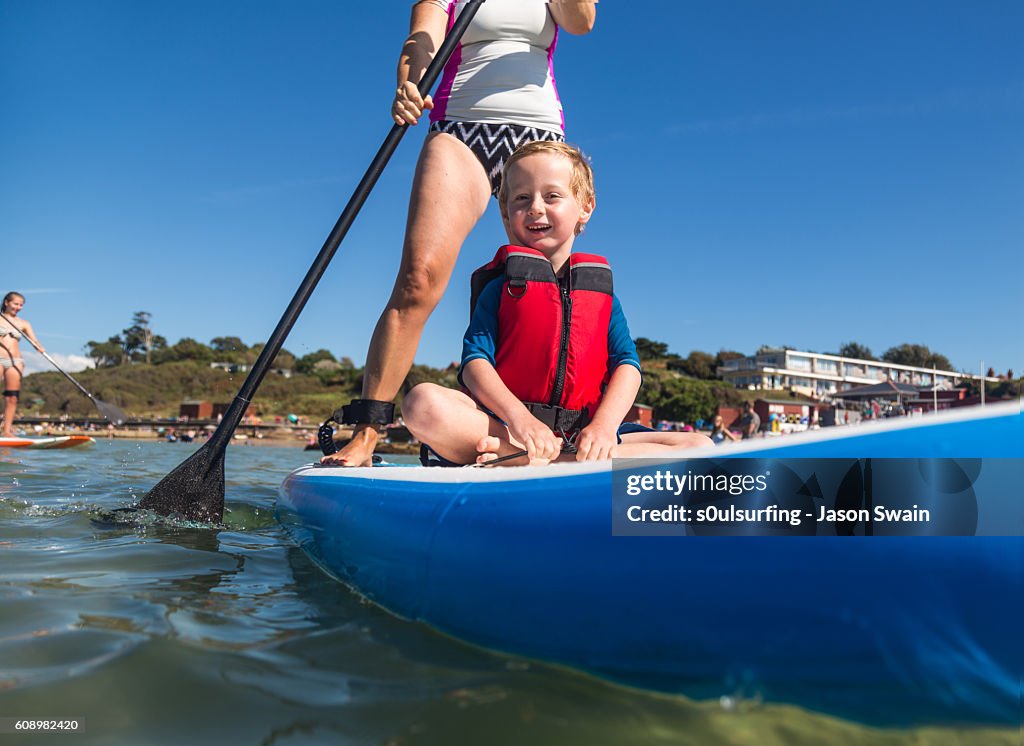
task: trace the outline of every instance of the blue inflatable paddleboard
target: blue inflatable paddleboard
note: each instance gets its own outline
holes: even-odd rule
[[[281,486],[277,514],[298,544],[327,572],[396,614],[489,649],[573,667],[624,684],[699,698],[744,696],[801,706],[876,725],[971,723],[1018,726],[1020,714],[1022,577],[1024,513],[1024,419],[1018,403],[937,415],[682,452],[651,465],[609,463],[500,468],[430,468],[399,466],[345,469],[309,465],[291,472]],[[666,499],[623,495],[623,474],[655,474],[668,468],[679,474],[773,474],[755,505],[801,506],[799,527],[780,520],[761,532],[733,524],[633,525],[628,514],[666,507]],[[932,513],[931,520],[901,526],[872,517],[883,502]],[[825,508],[852,511],[850,520],[815,521],[810,517]]]

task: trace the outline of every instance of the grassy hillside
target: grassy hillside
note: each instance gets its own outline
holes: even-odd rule
[[[232,401],[246,376],[211,368],[207,362],[184,360],[157,364],[133,363],[78,372],[74,376],[99,399],[119,406],[132,417],[177,417],[182,400],[206,400],[216,403]],[[766,396],[764,392],[739,390],[720,380],[701,380],[668,368],[665,360],[644,360],[643,385],[636,400],[654,407],[654,418],[691,422],[712,417],[719,405],[738,406],[745,400]],[[322,419],[360,393],[363,369],[337,368],[303,374],[296,372],[290,379],[272,372],[263,381],[254,400],[256,411],[264,419],[293,413],[311,420]],[[55,371],[28,375],[23,388],[21,414],[84,416],[95,414],[94,407],[61,375]],[[398,398],[399,408],[403,394],[420,381],[431,381],[452,387],[458,386],[454,369],[442,370],[425,366],[414,366],[404,384]],[[772,392],[775,398],[806,399],[784,392]]]
[[[138,363],[82,371],[72,375],[98,399],[117,405],[132,417],[176,417],[182,401],[191,399],[225,403],[233,400],[245,378],[245,374],[232,374],[197,361],[179,361],[152,365]],[[295,373],[290,379],[272,372],[264,379],[253,401],[259,415],[265,418],[292,413],[312,419],[322,419],[344,403],[358,396],[362,377],[362,369],[343,369],[306,375]],[[82,395],[59,373],[55,371],[28,375],[24,382],[20,415],[90,415],[96,412],[87,398]],[[421,381],[432,381],[456,386],[454,373],[416,365],[406,380],[402,393]]]
[[[117,405],[132,417],[177,417],[181,401],[206,400],[216,403],[232,401],[246,374],[232,374],[198,361],[177,361],[151,365],[135,363],[78,372],[73,375],[98,399]],[[290,379],[272,372],[263,381],[253,402],[260,417],[266,418],[293,413],[311,420],[321,419],[360,393],[362,369],[341,369],[304,375],[296,372]],[[637,400],[655,407],[655,417],[689,421],[710,417],[719,404],[737,405],[746,395],[721,381],[697,380],[666,369],[663,361],[644,361],[644,384]],[[95,414],[94,407],[62,375],[55,371],[28,375],[23,388],[21,414],[57,416],[63,414],[78,416]],[[398,397],[399,408],[402,395],[418,382],[431,381],[452,387],[457,387],[455,371],[414,365]]]
[[[135,364],[81,371],[73,376],[98,399],[117,405],[133,417],[162,417],[177,416],[180,402],[191,399],[230,403],[244,379],[243,375],[210,368],[208,364],[192,361],[179,361],[157,365]],[[322,416],[338,406],[338,402],[350,396],[353,388],[359,381],[357,376],[335,376],[333,380],[324,381],[315,376],[296,375],[289,379],[271,372],[263,382],[253,403],[263,416],[289,413]],[[34,373],[26,377],[22,396],[23,414],[74,415],[91,414],[94,410],[90,402],[83,396],[58,372]]]

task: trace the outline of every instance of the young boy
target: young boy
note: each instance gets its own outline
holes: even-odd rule
[[[712,444],[707,437],[693,433],[664,433],[622,423],[641,385],[640,364],[621,307],[613,294],[609,263],[597,255],[571,253],[574,242],[593,213],[595,202],[592,169],[577,149],[559,142],[531,142],[518,148],[506,162],[498,200],[510,245],[501,248],[493,261],[474,273],[470,324],[464,339],[460,380],[468,394],[428,383],[415,386],[404,399],[402,413],[408,429],[448,465],[482,463],[525,450],[528,454],[507,464],[544,463],[558,459],[588,461]]]

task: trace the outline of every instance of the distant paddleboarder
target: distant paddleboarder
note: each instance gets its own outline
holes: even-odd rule
[[[25,297],[19,293],[11,291],[4,296],[0,310],[0,363],[3,373],[3,385],[4,411],[2,433],[2,437],[14,437],[13,425],[19,400],[24,368],[24,363],[19,346],[20,339],[25,336],[38,347],[40,352],[44,351],[29,322],[18,317],[25,303]]]

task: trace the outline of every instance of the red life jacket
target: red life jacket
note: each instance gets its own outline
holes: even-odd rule
[[[472,276],[471,313],[480,293],[495,278],[504,275],[498,314],[498,332],[495,367],[504,384],[541,419],[557,430],[567,421],[577,422],[573,429],[584,426],[573,418],[555,420],[551,410],[586,411],[584,423],[594,415],[608,379],[608,337],[612,306],[612,273],[607,260],[598,255],[575,253],[569,258],[568,282],[560,285],[549,260],[538,250],[508,245],[500,248],[491,262],[475,271]],[[539,408],[547,409],[548,418],[538,415]]]

